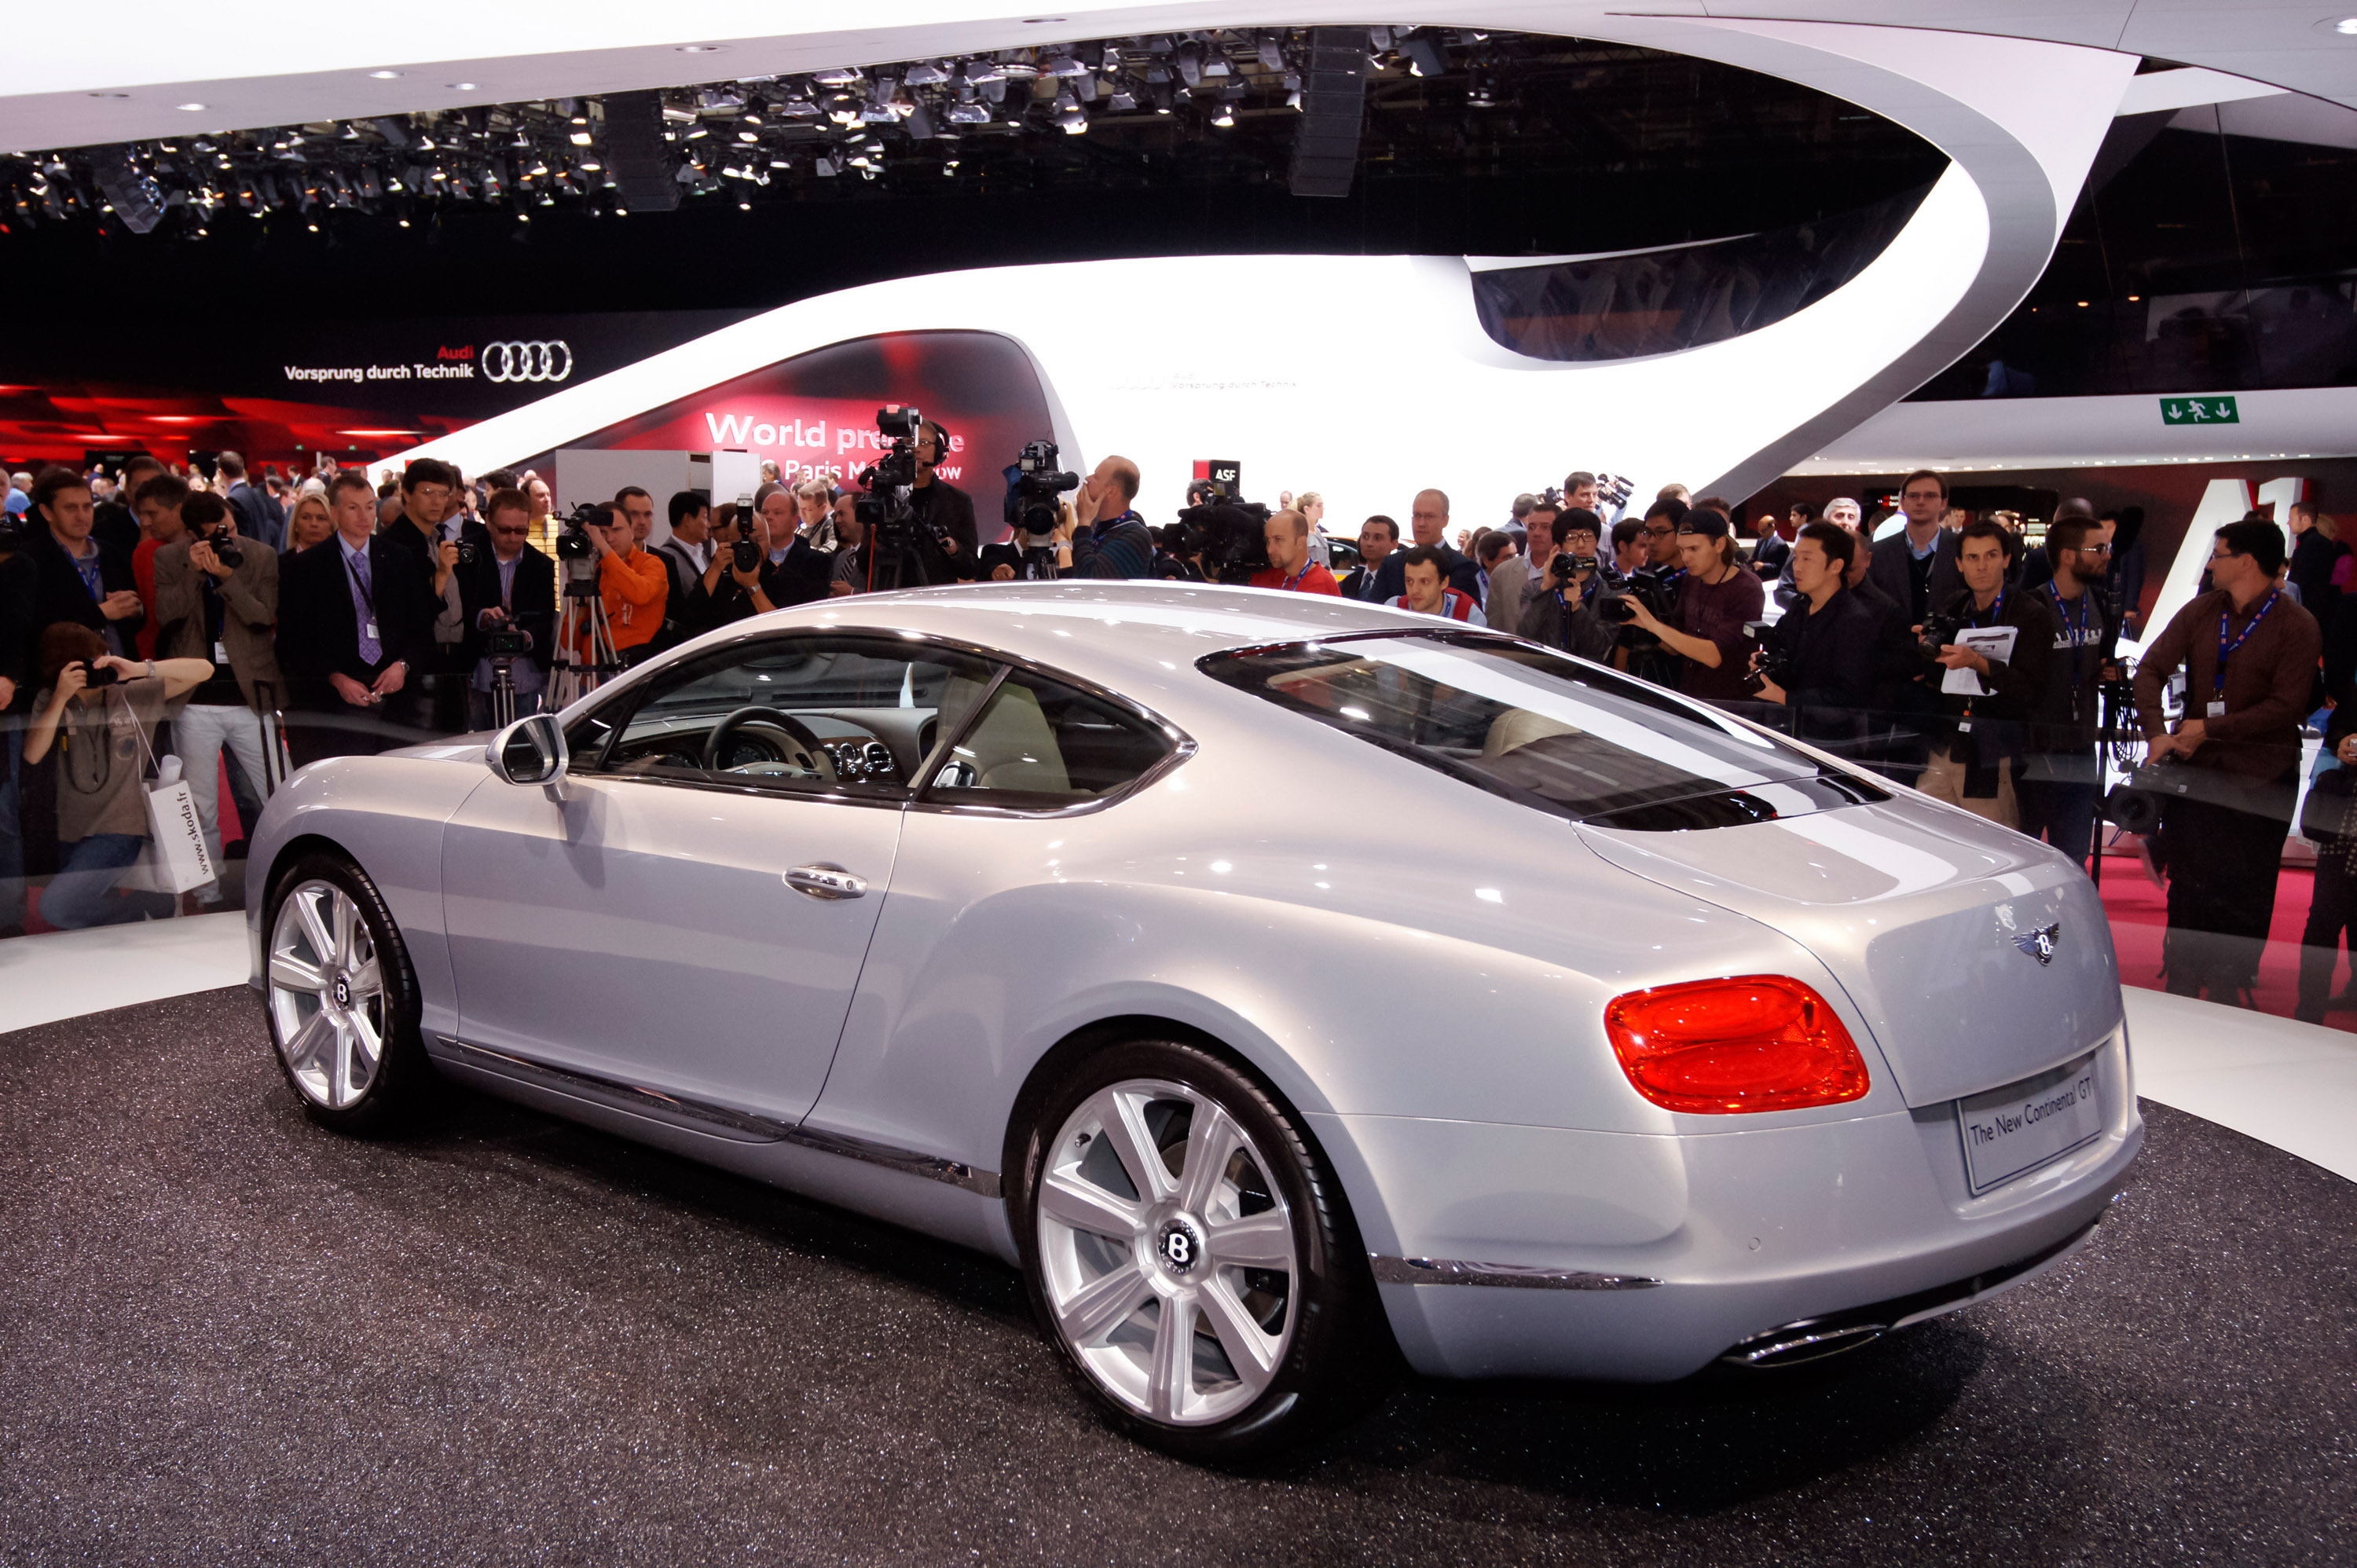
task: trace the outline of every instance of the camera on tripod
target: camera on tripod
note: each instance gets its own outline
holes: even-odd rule
[[[511,660],[525,657],[530,651],[532,639],[528,633],[511,627],[501,626],[486,631],[483,641],[483,656],[491,660]]]
[[[1080,487],[1080,476],[1060,469],[1059,446],[1050,440],[1035,440],[1024,445],[1015,464],[1003,470],[1007,488],[1003,508],[1004,520],[1011,529],[1038,542],[1056,532],[1060,521],[1060,497]]]
[[[1261,503],[1217,500],[1180,510],[1170,537],[1169,553],[1182,558],[1199,555],[1206,580],[1228,585],[1246,585],[1254,575],[1268,566],[1265,531],[1270,510]]]
[[[577,506],[561,521],[554,548],[560,561],[570,563],[589,561],[596,553],[596,546],[587,532],[592,524],[602,524],[606,508],[599,503],[588,502]]]

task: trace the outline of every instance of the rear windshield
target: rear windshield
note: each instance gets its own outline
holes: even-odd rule
[[[1462,633],[1411,631],[1255,648],[1205,657],[1198,666],[1212,678],[1485,789],[1574,821],[1645,832],[1710,828],[1786,817],[1888,796],[1730,719],[1722,719],[1645,683],[1528,645]]]

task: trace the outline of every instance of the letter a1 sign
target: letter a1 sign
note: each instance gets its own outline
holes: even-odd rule
[[[2239,413],[2236,399],[2231,396],[2163,398],[2159,402],[2165,425],[2213,424],[2239,424]]]

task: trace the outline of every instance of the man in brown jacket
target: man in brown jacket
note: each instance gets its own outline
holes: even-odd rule
[[[2153,763],[2172,762],[2198,771],[2196,789],[2168,800],[2158,833],[2170,880],[2164,963],[2169,992],[2225,1001],[2245,1000],[2268,932],[2284,841],[2288,831],[2301,747],[2301,725],[2321,649],[2316,620],[2274,584],[2286,557],[2281,529],[2262,518],[2218,529],[2210,566],[2213,588],[2183,607],[2145,652],[2136,676],[2135,693]],[[2165,731],[2161,693],[2181,671],[2185,715],[2173,735]]]
[[[194,689],[173,719],[173,746],[182,758],[208,845],[217,867],[222,854],[218,799],[221,753],[226,747],[257,802],[270,793],[273,770],[267,764],[262,709],[284,704],[287,696],[273,643],[278,607],[278,552],[255,540],[237,538],[227,504],[210,492],[197,492],[183,505],[184,538],[157,551],[155,559],[158,658],[206,659],[215,673]],[[218,905],[224,896],[219,880],[195,890],[199,905]]]

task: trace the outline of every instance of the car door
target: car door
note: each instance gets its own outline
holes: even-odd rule
[[[909,783],[943,723],[940,709],[984,691],[995,667],[976,658],[892,639],[791,633],[749,639],[673,667],[573,724],[571,773],[553,789],[487,780],[463,805],[445,833],[443,884],[462,1040],[471,1045],[706,1106],[791,1123],[806,1114],[824,1079],[894,867]]]

